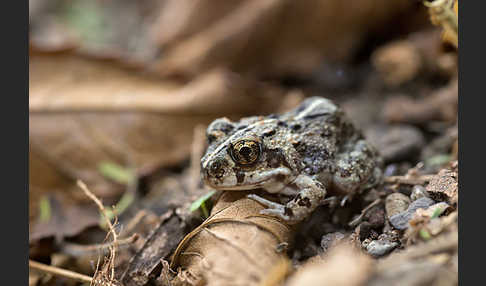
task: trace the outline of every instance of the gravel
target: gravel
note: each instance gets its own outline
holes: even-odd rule
[[[397,229],[402,230],[407,229],[409,225],[408,223],[409,221],[412,217],[416,210],[421,208],[425,209],[434,204],[435,202],[431,199],[427,197],[422,197],[411,203],[407,209],[408,210],[392,215],[389,219],[390,223]]]

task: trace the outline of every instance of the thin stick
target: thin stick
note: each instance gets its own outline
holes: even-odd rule
[[[112,242],[90,245],[82,245],[73,243],[69,243],[65,242],[60,247],[62,252],[69,255],[74,256],[81,256],[89,254],[87,253],[92,253],[102,251],[111,250],[110,248],[114,246]],[[136,233],[131,236],[127,238],[118,240],[118,247],[125,245],[131,244],[137,241],[140,236]]]
[[[92,282],[92,278],[86,275],[75,272],[60,268],[48,265],[34,261],[29,259],[29,267],[36,270],[54,275],[63,277],[75,280],[81,282],[90,283]]]
[[[404,184],[414,185],[418,184],[420,185],[424,184],[428,182],[433,178],[436,176],[434,175],[423,175],[421,176],[414,177],[410,176],[389,176],[384,178],[384,182],[386,183],[390,183],[395,184],[395,183]]]
[[[113,239],[112,243],[110,261],[111,275],[110,280],[114,280],[115,275],[114,270],[114,265],[116,250],[118,246],[117,235],[115,231],[114,227],[110,220],[105,208],[104,207],[102,203],[87,187],[81,180],[77,180],[77,184],[84,192],[87,196],[95,202],[103,215],[107,224],[109,228],[109,231],[112,235]]]
[[[362,210],[360,215],[355,219],[348,224],[350,226],[355,226],[359,223],[360,223],[363,217],[367,212],[368,211],[373,207],[377,205],[381,202],[381,199],[376,199],[375,201],[370,204]]]

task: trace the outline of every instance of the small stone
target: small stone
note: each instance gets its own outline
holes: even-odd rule
[[[409,225],[409,222],[416,210],[421,209],[426,209],[430,206],[434,204],[434,202],[431,198],[423,197],[418,199],[410,204],[406,211],[395,214],[389,218],[390,223],[397,229],[402,230],[407,229]]]
[[[420,198],[425,197],[429,197],[429,196],[426,190],[423,186],[419,185],[415,185],[412,190],[410,197],[412,201],[415,201]]]
[[[368,244],[366,248],[368,253],[373,256],[376,257],[380,257],[388,253],[398,246],[398,243],[394,242],[375,240]]]
[[[378,206],[369,210],[364,217],[364,219],[368,221],[370,223],[371,227],[376,229],[381,227],[384,225],[385,221],[385,211],[384,211],[382,206]]]
[[[405,195],[401,193],[393,193],[389,195],[386,197],[385,207],[387,215],[389,218],[394,215],[400,213],[404,211],[409,207],[410,203],[410,198]]]
[[[326,251],[330,248],[335,245],[345,237],[346,236],[342,233],[338,232],[333,232],[335,233],[330,233],[323,236],[322,235],[321,243],[321,247],[322,247],[324,251]]]
[[[411,125],[397,125],[392,127],[377,125],[365,130],[365,134],[372,144],[378,148],[385,163],[389,163],[398,162],[415,155],[419,154],[425,142],[422,132],[417,128]]]

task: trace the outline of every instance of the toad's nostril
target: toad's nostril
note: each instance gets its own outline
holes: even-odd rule
[[[209,170],[210,175],[211,175],[216,178],[221,178],[224,174],[224,168],[223,170],[222,165],[219,161],[215,161],[210,165]]]
[[[218,171],[216,170],[220,169],[220,165],[221,165],[219,161],[216,161],[212,162],[210,167],[211,171]]]

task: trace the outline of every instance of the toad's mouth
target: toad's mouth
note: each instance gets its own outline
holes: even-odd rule
[[[220,190],[241,190],[241,191],[257,189],[262,187],[269,179],[248,183],[242,184],[244,183],[236,184],[228,184],[226,185],[222,183],[218,184],[211,180],[207,179],[205,179],[205,184],[215,189]]]
[[[293,174],[289,168],[284,167],[280,167],[275,169],[264,171],[256,173],[246,173],[236,174],[218,179],[205,177],[204,180],[207,185],[214,188],[218,190],[250,190],[259,188],[263,188],[264,186],[272,183],[273,182],[281,184],[287,184],[295,179],[295,174]]]
[[[242,185],[238,186],[238,185],[236,186],[220,186],[216,188],[219,190],[227,190],[231,191],[233,190],[237,191],[239,190],[244,191],[257,189],[263,187],[260,185]]]

